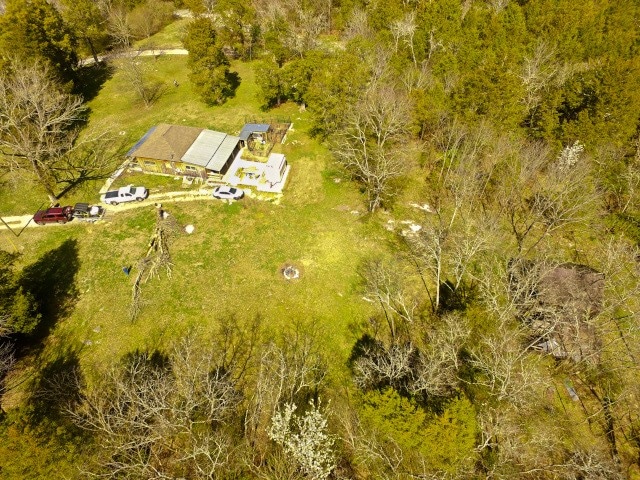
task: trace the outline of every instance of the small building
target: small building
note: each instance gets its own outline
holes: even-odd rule
[[[240,140],[245,148],[248,144],[249,140],[255,140],[268,141],[268,135],[272,127],[268,124],[263,124],[249,123],[244,125],[239,135]]]
[[[131,160],[131,165],[145,172],[172,175],[179,175],[206,179],[212,176],[222,176],[228,169],[233,160],[242,148],[240,138],[223,133],[195,127],[161,124],[151,128],[129,151],[127,155]]]

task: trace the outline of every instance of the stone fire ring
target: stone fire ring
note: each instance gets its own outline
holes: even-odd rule
[[[295,280],[300,278],[301,274],[301,269],[293,264],[287,263],[282,266],[279,270],[280,274],[284,277],[285,280]]]

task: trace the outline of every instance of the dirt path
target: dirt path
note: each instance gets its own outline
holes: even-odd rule
[[[198,190],[150,194],[146,200],[142,201],[136,201],[115,206],[97,203],[106,209],[105,220],[117,213],[139,208],[153,206],[157,203],[168,202],[181,202],[198,200],[202,200],[219,202],[224,201],[231,203],[234,200],[221,200],[217,199],[212,196],[212,189],[202,189]],[[32,221],[33,215],[22,215],[20,216],[6,216],[2,218],[7,225],[16,233],[25,228],[49,228],[64,225],[55,223],[44,225],[37,225]],[[250,198],[254,198],[260,200],[270,200],[277,204],[280,200],[281,196],[262,196],[246,188],[245,195]],[[7,226],[0,221],[0,230],[7,230]],[[74,223],[80,223],[75,220]]]
[[[98,55],[98,60],[101,61],[128,57],[147,56],[153,56],[158,57],[164,55],[188,55],[188,51],[185,49],[174,48],[172,49],[156,49],[134,50],[110,54]],[[93,57],[82,59],[80,63],[83,66],[88,66],[95,63]]]

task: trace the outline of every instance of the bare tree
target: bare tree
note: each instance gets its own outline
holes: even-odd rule
[[[133,36],[128,20],[128,13],[126,7],[123,5],[111,0],[105,0],[101,2],[101,10],[107,19],[107,30],[110,36],[114,41],[115,47],[118,48],[128,49],[130,47]]]
[[[349,40],[358,37],[367,38],[370,34],[370,29],[368,23],[368,19],[367,12],[363,9],[358,7],[354,7],[343,33],[346,39]]]
[[[122,366],[111,367],[104,375],[98,385],[82,387],[83,398],[79,407],[70,410],[72,417],[79,426],[95,433],[102,452],[98,466],[90,474],[103,478],[172,478],[189,474],[192,478],[211,479],[226,468],[235,446],[225,430],[231,422],[242,397],[232,379],[231,370],[222,370],[214,360],[211,348],[188,337],[175,346],[165,360],[146,354],[135,354]]]
[[[527,405],[535,395],[539,395],[548,382],[541,370],[541,357],[530,351],[528,339],[524,336],[522,331],[507,324],[500,324],[495,333],[482,335],[472,348],[470,363],[480,374],[474,378],[473,384],[484,386],[499,401],[507,401],[515,405]]]
[[[125,55],[122,59],[122,69],[129,83],[139,99],[144,103],[145,107],[151,107],[162,95],[166,86],[161,82],[153,79],[145,66],[144,61],[136,56]]]
[[[381,307],[388,325],[392,341],[395,341],[399,333],[397,328],[402,328],[409,324],[413,323],[419,312],[419,302],[415,296],[406,291],[402,273],[396,269],[379,260],[366,262],[362,270],[362,274],[365,284],[365,294],[368,299],[377,301]],[[396,319],[401,322],[398,326]]]
[[[399,39],[402,39],[410,49],[414,65],[417,66],[417,62],[414,49],[414,38],[417,27],[416,23],[415,12],[411,11],[406,14],[403,18],[393,21],[390,27],[390,29],[394,37],[395,43],[395,49],[397,53]]]
[[[559,71],[559,67],[556,62],[554,48],[544,41],[539,41],[532,55],[525,57],[524,63],[522,69],[521,79],[526,91],[526,94],[522,101],[529,110],[539,105],[544,89],[547,88]]]
[[[38,62],[30,64],[14,61],[0,75],[0,152],[4,168],[11,170],[28,170],[46,191],[52,203],[57,201],[58,196],[55,191],[58,180],[58,174],[56,170],[65,164],[61,161],[73,147],[78,135],[77,124],[86,112],[80,97],[63,93],[60,87],[52,78],[52,73],[46,65]]]
[[[161,270],[164,270],[170,279],[173,265],[171,259],[170,246],[176,236],[181,230],[180,226],[174,217],[161,208],[157,208],[157,221],[149,243],[149,247],[144,257],[140,258],[137,265],[138,272],[134,281],[132,288],[132,296],[130,308],[130,319],[132,322],[136,320],[141,310],[141,286],[152,278],[159,275]]]
[[[405,173],[412,158],[406,135],[408,132],[409,104],[405,94],[391,87],[382,86],[379,82],[373,82],[354,107],[345,113],[344,128],[337,135],[333,143],[333,153],[337,159],[365,189],[368,199],[368,210],[372,212],[378,209],[384,201],[392,196],[392,182]]]
[[[577,142],[563,150],[559,156],[554,159],[546,146],[540,143],[527,144],[519,146],[505,159],[500,168],[504,170],[503,180],[498,190],[496,199],[503,215],[506,217],[516,241],[518,252],[525,253],[533,249],[549,235],[570,225],[584,224],[594,215],[600,199],[590,179],[590,168],[588,160],[582,154],[582,146]]]
[[[492,176],[492,165],[485,171],[482,165],[482,150],[487,139],[484,130],[470,133],[453,124],[443,146],[444,153],[432,173],[432,178],[425,196],[427,201],[426,210],[419,230],[401,232],[409,249],[409,257],[416,267],[430,300],[433,312],[437,312],[441,305],[441,289],[448,288],[454,295],[463,283],[475,258],[486,249],[496,234],[495,221],[482,209],[484,192]]]
[[[101,124],[90,127],[83,131],[81,136],[76,140],[73,146],[52,168],[52,173],[57,183],[62,189],[59,195],[61,197],[85,181],[105,179],[115,171],[122,161],[122,156],[125,145],[125,139],[114,132],[113,126]]]
[[[268,425],[276,411],[286,403],[293,404],[304,401],[319,390],[324,383],[326,374],[326,362],[319,348],[318,339],[319,331],[312,325],[298,322],[292,329],[266,343],[261,351],[254,393],[250,401],[245,420],[245,427],[250,441],[259,452],[265,444]]]

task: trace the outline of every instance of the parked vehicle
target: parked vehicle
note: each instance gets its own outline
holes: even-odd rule
[[[213,197],[220,199],[241,199],[244,195],[244,190],[233,187],[227,186],[218,186],[213,191]]]
[[[80,221],[84,221],[93,223],[102,218],[105,214],[105,210],[103,207],[96,205],[90,205],[87,203],[77,203],[73,208],[72,217]]]
[[[58,223],[62,224],[66,223],[72,219],[73,207],[69,206],[63,207],[54,207],[36,212],[33,218],[36,224],[41,225],[49,223]]]
[[[108,191],[101,197],[101,201],[107,204],[116,205],[127,202],[136,201],[141,201],[147,198],[149,194],[148,190],[144,187],[135,187],[130,185],[128,186],[119,188],[118,190]]]

